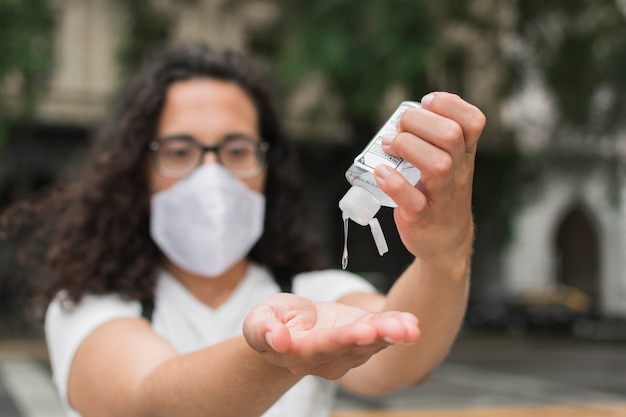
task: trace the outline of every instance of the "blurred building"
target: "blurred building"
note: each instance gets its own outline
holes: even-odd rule
[[[10,160],[0,163],[3,192],[15,194],[35,187],[39,181],[28,178],[29,174],[39,179],[48,178],[67,162],[67,158],[76,145],[76,141],[81,142],[104,117],[116,92],[124,80],[119,58],[121,46],[128,35],[128,16],[121,2],[110,0],[53,0],[56,24],[54,36],[54,66],[48,88],[39,103],[35,126],[15,126],[11,135],[21,138],[11,142],[18,148],[4,154]],[[171,15],[170,40],[174,42],[181,39],[209,40],[215,47],[228,47],[239,49],[243,47],[247,27],[252,27],[259,21],[264,19],[272,10],[262,6],[258,8],[255,2],[233,2],[218,0],[191,1],[179,2],[163,0],[155,3],[160,10]],[[10,200],[9,196],[4,196],[0,202]],[[20,172],[19,178],[15,178],[14,172]],[[7,186],[7,180],[16,184]]]
[[[566,286],[581,290],[590,300],[589,312],[604,317],[626,318],[626,180],[624,168],[624,156],[619,150],[618,143],[614,143],[605,152],[600,144],[581,146],[582,150],[573,153],[561,150],[558,154],[561,158],[554,158],[554,168],[547,170],[533,195],[529,195],[514,222],[513,238],[503,258],[502,285],[508,294],[524,294]],[[569,163],[579,167],[562,168]]]
[[[588,299],[583,312],[597,317],[626,319],[626,136],[620,131],[609,138],[601,134],[594,135],[573,129],[554,129],[555,102],[536,79],[530,82],[513,104],[505,106],[503,119],[507,120],[517,132],[520,148],[528,160],[541,160],[543,165],[540,184],[525,196],[523,205],[514,219],[513,235],[501,261],[501,287],[506,294],[521,297],[529,294],[554,293],[564,288],[576,289]]]

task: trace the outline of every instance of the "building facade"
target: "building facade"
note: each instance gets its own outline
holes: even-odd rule
[[[514,220],[513,237],[505,252],[503,266],[503,284],[507,292],[513,294],[525,294],[557,287],[563,285],[579,289],[589,297],[595,314],[605,317],[626,317],[626,206],[623,167],[613,156],[603,161],[599,161],[575,174],[563,172],[557,169],[549,170],[543,179],[536,196],[527,200]]]

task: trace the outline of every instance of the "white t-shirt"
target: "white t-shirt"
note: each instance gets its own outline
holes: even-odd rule
[[[216,309],[210,308],[198,300],[170,274],[163,270],[158,274],[155,298],[155,308],[152,318],[152,328],[181,354],[201,349],[241,334],[243,322],[250,309],[264,298],[281,291],[265,268],[252,264],[249,268],[246,276],[227,301]],[[99,326],[113,319],[124,317],[140,317],[141,305],[136,301],[125,301],[116,295],[86,296],[77,306],[65,307],[62,293],[49,305],[45,319],[45,331],[53,375],[53,379],[69,417],[81,417],[67,401],[67,385],[69,373],[75,352],[86,337]],[[327,417],[332,407],[336,386],[335,382],[308,375],[286,392],[262,417]],[[301,273],[293,279],[293,293],[316,301],[335,301],[349,293],[375,291],[374,287],[361,277],[345,271],[335,270]]]

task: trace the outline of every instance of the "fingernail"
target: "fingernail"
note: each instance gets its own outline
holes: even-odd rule
[[[381,141],[382,141],[382,145],[390,145],[393,141],[395,138],[395,134],[389,133],[387,133],[383,135]]]
[[[276,349],[273,343],[271,333],[269,332],[268,331],[265,335],[265,339],[269,346],[274,350],[276,350]]]
[[[431,93],[424,96],[421,100],[421,104],[427,106],[432,102],[435,97],[435,95]]]
[[[391,174],[392,172],[392,168],[384,164],[379,164],[379,165],[375,167],[375,173],[379,178],[384,179],[388,178]]]
[[[392,339],[386,336],[384,337],[383,338],[383,339],[386,343],[391,344],[395,344],[396,342]]]

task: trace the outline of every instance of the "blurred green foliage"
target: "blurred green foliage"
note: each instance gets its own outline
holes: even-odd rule
[[[178,0],[174,2],[166,2],[150,0],[139,1],[113,0],[124,11],[128,24],[124,40],[119,47],[117,56],[122,74],[128,75],[133,72],[154,54],[159,52],[167,43],[170,39],[177,12],[183,7],[195,6],[200,0]]]
[[[352,128],[353,137],[347,138],[355,154],[375,131],[380,121],[381,100],[390,88],[400,87],[406,97],[418,99],[427,92],[438,89],[448,89],[463,96],[472,49],[469,41],[452,41],[446,37],[446,28],[467,27],[469,33],[478,33],[482,40],[494,43],[498,28],[492,14],[483,16],[477,15],[471,11],[470,2],[457,0],[440,0],[435,3],[425,0],[318,0],[314,2],[303,0],[281,1],[280,18],[261,32],[252,37],[251,49],[270,58],[284,89],[288,92],[307,82],[312,74],[322,73],[329,84],[328,92],[343,100],[342,116]],[[510,234],[509,220],[518,204],[517,192],[528,177],[522,172],[524,164],[514,145],[511,133],[496,130],[489,131],[503,143],[502,158],[490,153],[480,159],[485,161],[476,182],[485,191],[476,194],[475,206],[481,211],[476,220],[490,222],[490,240],[495,246],[504,243]],[[503,98],[506,92],[503,88],[494,94]],[[492,56],[494,65],[500,65],[499,57]],[[491,108],[499,110],[499,103],[492,103]]]
[[[286,90],[292,90],[314,73],[322,73],[329,84],[329,90],[343,101],[343,115],[357,132],[371,131],[379,121],[380,100],[392,84],[402,87],[410,97],[421,97],[425,90],[428,53],[436,46],[436,31],[424,0],[346,0],[320,1],[290,0],[279,2],[281,17],[263,31],[252,36],[251,49],[258,53],[271,57],[275,65],[276,76]]]
[[[31,116],[35,108],[36,100],[41,93],[52,67],[52,48],[53,40],[52,33],[54,22],[52,8],[47,0],[0,0],[0,145],[6,140],[6,134],[7,124],[11,119]],[[15,105],[16,109],[9,109],[7,94],[11,91],[11,103]]]
[[[116,0],[119,6],[124,9],[126,15],[128,20],[128,26],[126,35],[118,50],[118,60],[122,73],[128,74],[135,70],[147,58],[165,43],[168,39],[172,21],[171,15],[165,10],[156,7],[152,1],[138,1]]]
[[[517,2],[518,19],[517,32],[535,52],[537,65],[545,76],[549,88],[556,96],[561,117],[560,122],[598,135],[624,128],[626,101],[626,3],[622,0],[566,0],[559,1],[525,0]]]
[[[281,0],[279,4],[280,18],[252,37],[250,48],[273,59],[279,78],[287,91],[306,81],[311,74],[322,73],[330,84],[329,90],[344,101],[344,116],[352,126],[366,125],[371,129],[382,96],[393,84],[403,87],[409,97],[417,97],[434,88],[447,88],[464,96],[468,81],[468,62],[476,59],[477,43],[491,43],[482,66],[501,68],[502,80],[492,93],[485,92],[488,102],[478,104],[489,112],[490,128],[497,124],[502,103],[521,88],[529,67],[540,78],[557,103],[557,125],[599,135],[609,134],[624,127],[626,100],[626,2],[622,0],[526,0],[522,1],[474,0],[320,0],[313,2],[302,0]],[[451,39],[450,29],[467,34],[467,40]],[[445,86],[433,77],[434,72],[444,73]],[[508,133],[495,129],[489,135],[509,137]]]
[[[312,75],[322,74],[328,84],[328,92],[341,100],[341,117],[353,129],[348,141],[358,149],[379,125],[381,100],[390,88],[400,86],[407,97],[419,99],[427,90],[446,89],[465,97],[472,92],[471,100],[485,111],[488,123],[477,158],[473,207],[477,225],[477,255],[493,259],[511,238],[513,219],[517,210],[535,194],[546,164],[541,162],[544,155],[522,154],[518,148],[516,133],[501,120],[502,110],[506,101],[522,90],[529,77],[538,77],[557,104],[556,121],[547,136],[556,144],[568,138],[563,132],[572,129],[599,140],[624,127],[626,91],[626,20],[617,0],[531,0],[513,1],[491,0],[281,0],[279,4],[279,19],[251,36],[250,50],[269,58],[284,92],[289,93],[310,80]],[[323,119],[313,112],[310,123],[322,123]],[[487,91],[476,89],[477,82],[494,90]],[[493,82],[480,82],[483,77],[499,77]],[[550,145],[541,152],[551,153]]]

